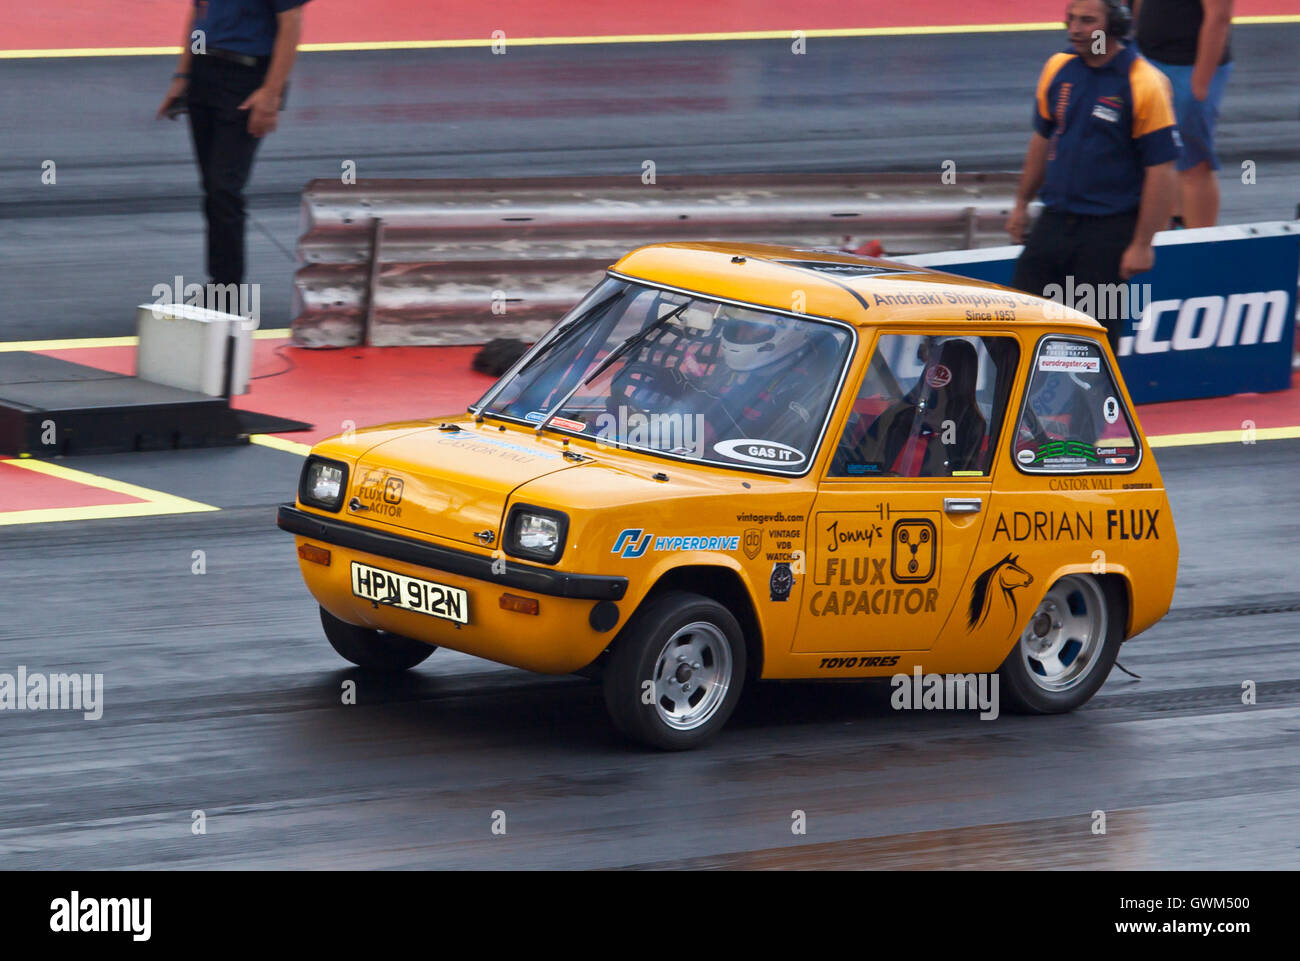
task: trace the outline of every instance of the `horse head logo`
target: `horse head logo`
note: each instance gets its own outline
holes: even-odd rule
[[[973,631],[984,624],[990,613],[995,600],[999,597],[1011,611],[1013,624],[1018,624],[1018,608],[1014,593],[1017,589],[1025,587],[1033,582],[1033,575],[1018,565],[1019,555],[1008,554],[986,570],[976,579],[971,596],[968,614],[968,629]]]

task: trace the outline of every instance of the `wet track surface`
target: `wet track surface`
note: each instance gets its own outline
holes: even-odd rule
[[[104,672],[106,710],[97,722],[66,712],[6,713],[0,731],[5,770],[0,815],[0,861],[10,867],[359,867],[814,866],[863,867],[1296,867],[1300,859],[1300,593],[1292,585],[1297,496],[1277,480],[1295,473],[1300,441],[1161,451],[1182,546],[1180,584],[1171,615],[1120,653],[1140,682],[1117,671],[1087,708],[1069,716],[1037,718],[891,710],[888,685],[767,683],[752,688],[720,740],[693,754],[659,755],[626,747],[608,727],[598,686],[579,678],[543,678],[443,651],[395,682],[352,669],[329,649],[297,570],[290,539],[274,528],[272,490],[291,488],[298,460],[261,449],[73,460],[122,479],[152,476],[247,505],[210,515],[10,528],[0,542],[6,601],[0,643],[6,670]],[[807,812],[808,835],[791,835],[794,810]],[[1091,834],[1093,810],[1107,811],[1107,835]],[[340,703],[344,680],[357,683],[357,705]],[[1258,704],[1240,703],[1245,680],[1257,683]],[[491,834],[493,811],[505,811],[507,835]],[[207,814],[207,835],[190,833],[195,810]],[[206,574],[191,573],[194,550],[205,551]]]
[[[1183,559],[1173,613],[1120,654],[1140,682],[1117,671],[1084,711],[1048,718],[891,711],[887,685],[759,684],[716,743],[690,755],[659,755],[628,748],[608,727],[598,686],[577,678],[543,678],[443,651],[397,682],[354,670],[329,649],[273,506],[293,492],[300,459],[264,448],[71,459],[67,464],[222,507],[212,514],[0,528],[0,670],[103,672],[106,710],[98,722],[67,712],[0,713],[0,863],[9,868],[781,866],[874,867],[1295,867],[1300,864],[1300,592],[1294,583],[1300,441],[1159,451],[1179,528]],[[355,159],[360,177],[639,173],[646,158],[663,173],[759,170],[933,170],[953,158],[962,170],[1017,169],[1025,143],[1034,78],[1058,34],[812,41],[804,58],[777,42],[576,48],[307,55],[296,72],[290,110],[256,166],[250,247],[267,327],[287,325],[299,188]],[[132,306],[176,274],[201,280],[199,209],[184,127],[150,119],[172,67],[168,58],[0,62],[0,291],[0,340],[132,334]],[[1219,134],[1226,169],[1256,159],[1259,184],[1224,181],[1224,222],[1290,218],[1300,197],[1300,130],[1296,84],[1300,26],[1237,28],[1237,65]],[[58,163],[58,184],[40,185],[42,160]],[[792,811],[806,811],[808,835],[791,835]],[[1245,680],[1258,684],[1258,704],[1241,705]],[[1107,835],[1090,833],[1096,809],[1107,812]],[[507,835],[491,834],[493,811],[506,812]],[[341,686],[356,681],[358,704],[341,704]],[[207,835],[190,832],[196,810],[207,814]],[[193,552],[204,551],[206,574],[192,574]]]
[[[253,172],[249,282],[261,282],[264,327],[288,326],[300,188],[310,179],[340,177],[343,161],[356,161],[358,177],[487,177],[557,175],[641,175],[643,160],[654,160],[658,173],[858,170],[938,172],[948,159],[961,171],[1018,170],[1027,143],[1035,82],[1045,58],[1064,44],[1063,33],[1032,33],[813,40],[801,56],[782,41],[513,48],[499,57],[484,49],[303,54],[280,129],[265,142]],[[184,124],[152,119],[173,67],[171,57],[0,61],[0,105],[4,143],[0,156],[0,330],[5,340],[133,334],[132,304],[151,301],[154,284],[204,280],[196,174]],[[1299,25],[1237,26],[1232,40],[1236,63],[1219,124],[1224,224],[1292,218],[1300,201]],[[1243,160],[1256,162],[1257,183],[1244,186],[1239,175]],[[42,162],[56,162],[57,184],[41,184]]]

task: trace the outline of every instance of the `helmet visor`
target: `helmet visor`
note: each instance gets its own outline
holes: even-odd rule
[[[774,324],[761,322],[736,319],[728,319],[722,323],[722,338],[728,342],[740,345],[751,345],[760,344],[772,339],[775,333]]]

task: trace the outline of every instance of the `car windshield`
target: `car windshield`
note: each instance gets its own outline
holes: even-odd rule
[[[602,443],[714,464],[799,474],[805,471],[817,446],[842,375],[852,339],[849,328],[825,321],[730,304],[610,278],[600,285],[496,387],[471,410],[588,436]]]

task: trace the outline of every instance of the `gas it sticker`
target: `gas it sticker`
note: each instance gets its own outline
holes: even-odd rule
[[[1114,424],[1119,420],[1120,408],[1117,399],[1113,396],[1108,396],[1103,403],[1103,417],[1108,424]]]
[[[759,439],[741,438],[718,442],[713,446],[714,451],[726,458],[743,462],[768,466],[796,466],[806,459],[804,454],[796,448],[779,442]]]
[[[1019,463],[1026,465],[1031,464],[1034,460],[1036,455],[1033,449],[1026,448],[1019,451],[1016,456]]]

